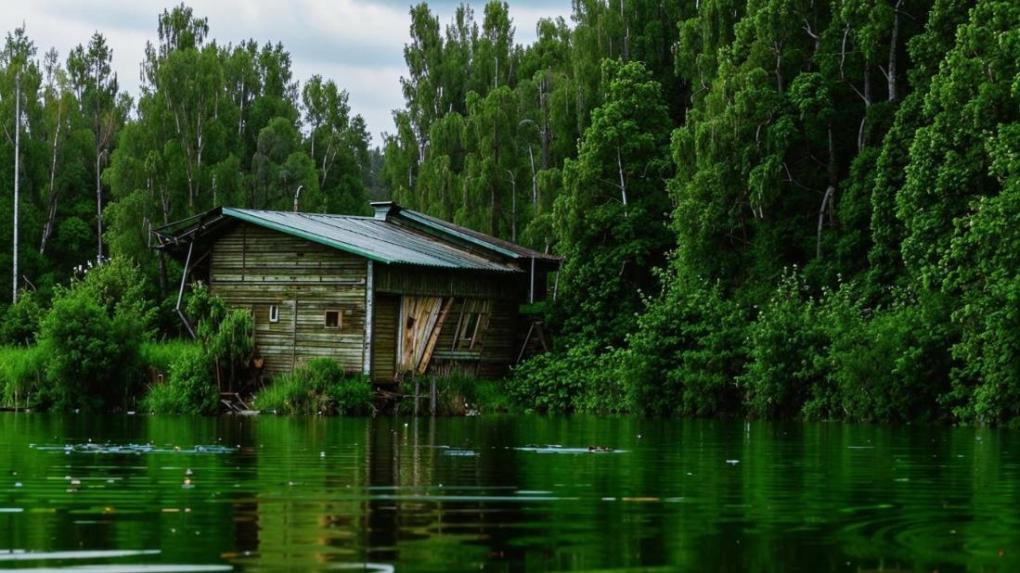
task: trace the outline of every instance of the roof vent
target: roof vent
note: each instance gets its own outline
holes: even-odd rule
[[[374,209],[374,219],[383,221],[387,220],[389,216],[394,215],[399,211],[400,207],[393,201],[384,201],[380,202],[372,202],[371,205]]]

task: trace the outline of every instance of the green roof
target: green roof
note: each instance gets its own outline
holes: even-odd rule
[[[523,270],[503,261],[487,258],[406,226],[397,224],[389,220],[369,217],[223,208],[221,213],[224,217],[239,220],[387,264],[404,264],[443,268],[508,272],[519,272]]]

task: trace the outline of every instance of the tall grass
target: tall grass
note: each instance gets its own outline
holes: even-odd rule
[[[42,353],[37,346],[6,346],[0,348],[0,398],[4,407],[24,408],[32,406],[35,402],[38,393],[43,387],[45,371],[45,363]]]
[[[435,380],[437,397],[436,414],[442,416],[460,416],[484,413],[501,413],[511,411],[513,406],[507,393],[505,380],[494,380],[480,379],[470,374],[459,372],[452,372],[444,375],[424,376],[419,379],[419,413],[429,412],[429,397],[432,381]],[[405,398],[399,406],[399,412],[410,415],[413,411],[414,382],[410,379],[405,379],[402,388]]]
[[[259,410],[287,414],[311,415],[322,414],[360,415],[372,412],[372,384],[364,375],[347,375],[336,361],[326,358],[317,358],[292,372],[276,376],[271,384],[256,395],[254,403]]]
[[[146,366],[151,368],[157,372],[167,375],[173,362],[181,356],[195,352],[199,347],[198,342],[182,339],[173,339],[156,342],[147,342],[142,344],[139,351],[142,363]]]

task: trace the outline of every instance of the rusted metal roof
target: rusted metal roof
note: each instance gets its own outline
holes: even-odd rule
[[[516,266],[484,257],[428,235],[383,219],[369,217],[223,208],[222,217],[238,220],[301,238],[387,264],[404,264],[443,268],[508,272],[523,272]]]

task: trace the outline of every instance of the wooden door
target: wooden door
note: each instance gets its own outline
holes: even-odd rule
[[[374,301],[375,305],[373,314],[371,362],[372,366],[372,380],[377,383],[393,383],[396,371],[398,320],[400,299],[396,296],[377,294]]]

